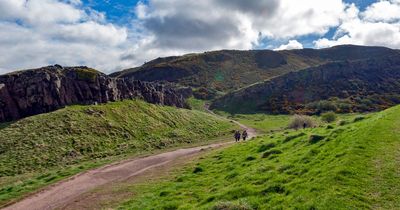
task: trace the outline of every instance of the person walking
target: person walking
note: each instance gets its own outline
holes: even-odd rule
[[[235,142],[239,142],[241,137],[240,131],[235,131],[234,138],[235,138]]]
[[[242,138],[244,142],[247,138],[248,136],[248,134],[246,130],[245,129],[242,134]]]

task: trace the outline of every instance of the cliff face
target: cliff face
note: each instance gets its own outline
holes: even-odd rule
[[[221,109],[231,112],[248,112],[261,111],[271,113],[301,113],[312,114],[318,112],[318,110],[331,108],[325,106],[341,106],[339,107],[332,107],[333,111],[338,110],[342,112],[363,111],[372,111],[387,108],[396,104],[400,103],[400,56],[390,56],[392,57],[352,61],[333,62],[324,65],[286,74],[262,83],[256,84],[251,86],[224,96],[213,103],[211,108]],[[317,104],[317,102],[323,101],[328,103]]]
[[[0,122],[15,120],[32,115],[53,111],[65,107],[66,105],[79,104],[105,103],[111,101],[139,98],[151,103],[180,107],[187,107],[182,90],[177,90],[172,87],[155,83],[136,81],[128,79],[118,79],[112,78],[95,70],[85,67],[62,67],[57,65],[36,69],[16,72],[0,76]]]

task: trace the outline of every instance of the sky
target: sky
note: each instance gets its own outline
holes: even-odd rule
[[[95,68],[105,73],[109,73],[141,65],[155,58],[224,49],[236,49],[240,50],[261,49],[282,50],[308,48],[324,48],[344,44],[350,44],[376,46],[384,46],[396,49],[400,48],[400,0],[222,0],[15,0],[0,0],[0,74],[18,70],[57,64],[65,66],[79,66],[83,65]]]

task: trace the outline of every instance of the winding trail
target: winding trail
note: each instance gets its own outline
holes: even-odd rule
[[[218,148],[234,143],[233,142],[218,143],[190,148],[178,149],[174,151],[139,158],[135,158],[119,162],[78,174],[70,178],[47,187],[37,193],[30,196],[22,200],[4,208],[4,210],[34,210],[61,209],[76,201],[82,195],[98,187],[116,182],[134,178],[139,175],[142,174],[151,169],[157,170],[157,167],[165,165],[179,158],[189,157],[204,150]],[[243,130],[246,129],[249,135],[249,139],[255,137],[257,134],[255,130],[244,125],[236,121],[230,120],[239,125]],[[215,114],[206,107],[213,116]]]

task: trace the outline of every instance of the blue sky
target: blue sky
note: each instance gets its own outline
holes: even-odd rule
[[[107,73],[140,65],[147,61],[159,57],[224,49],[237,49],[241,50],[258,49],[285,50],[307,48],[323,48],[343,44],[376,45],[400,49],[400,0],[252,0],[145,0],[141,1],[133,0],[0,0],[0,74],[18,69],[33,68],[57,63],[63,65],[87,65]]]

